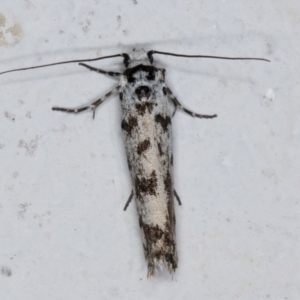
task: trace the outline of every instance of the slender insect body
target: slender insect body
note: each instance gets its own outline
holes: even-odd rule
[[[164,267],[172,274],[177,268],[177,258],[175,238],[175,228],[174,199],[172,176],[172,147],[171,116],[165,87],[164,76],[165,70],[148,65],[146,60],[137,65],[134,61],[128,65],[135,66],[127,69],[121,77],[120,96],[122,111],[122,124],[128,161],[139,218],[139,222],[142,232],[145,255],[148,262],[148,277],[152,276],[157,268]]]
[[[180,200],[173,186],[172,170],[173,166],[171,120],[178,108],[194,117],[203,118],[214,118],[218,115],[202,115],[189,110],[180,104],[165,82],[165,70],[153,66],[153,54],[160,54],[183,57],[197,57],[242,60],[269,60],[257,58],[233,58],[212,56],[176,54],[152,50],[147,52],[143,50],[136,50],[128,54],[124,53],[93,59],[67,61],[32,67],[11,70],[0,73],[0,74],[68,63],[77,62],[90,70],[119,79],[119,85],[90,105],[77,109],[57,107],[52,107],[53,110],[71,113],[77,113],[91,109],[94,117],[96,108],[105,100],[113,94],[119,92],[122,111],[121,125],[123,132],[129,168],[131,176],[133,190],[125,206],[124,211],[135,196],[139,218],[139,223],[142,233],[145,256],[148,263],[148,277],[153,276],[157,269],[163,268],[173,274],[177,267],[178,261],[176,249],[175,228],[174,195],[180,204]],[[115,57],[124,57],[125,72],[116,72],[106,71],[87,65],[82,62],[104,59]],[[172,114],[169,105],[171,100],[175,108]]]

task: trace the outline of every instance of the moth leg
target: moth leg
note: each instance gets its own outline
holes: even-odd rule
[[[134,190],[132,190],[130,195],[127,201],[123,210],[126,211],[127,208],[132,200],[133,196],[134,196],[133,191]]]
[[[123,73],[115,72],[107,71],[96,68],[93,67],[83,63],[80,63],[78,64],[87,68],[92,71],[94,71],[98,73],[104,74],[112,77],[118,77]]]
[[[93,119],[95,116],[95,112],[97,107],[101,104],[109,97],[113,94],[117,92],[119,90],[119,86],[118,86],[108,93],[106,94],[102,97],[91,104],[87,106],[80,108],[76,109],[57,107],[53,107],[52,110],[57,111],[61,111],[71,113],[79,113],[88,109],[91,109],[93,112]]]
[[[172,115],[173,118],[177,110],[177,106],[175,105],[174,111]],[[173,103],[174,103],[174,102],[173,101]]]
[[[186,113],[192,116],[192,117],[205,118],[214,118],[218,116],[216,114],[212,115],[207,115],[199,114],[187,109],[183,106],[181,104],[173,94],[171,90],[167,87],[164,87],[163,89],[165,93],[167,93],[170,97],[175,107],[175,109],[173,115],[174,116],[178,107],[179,109],[183,110]]]
[[[176,198],[179,205],[182,205],[180,198],[175,189],[174,188],[174,192],[175,198]]]

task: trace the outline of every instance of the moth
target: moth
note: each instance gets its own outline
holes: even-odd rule
[[[11,70],[0,73],[0,75],[5,73],[32,69],[68,63],[76,63],[91,70],[117,79],[118,83],[111,91],[90,105],[75,109],[71,108],[53,107],[52,110],[70,113],[79,113],[86,110],[91,110],[94,118],[97,107],[115,93],[119,93],[120,102],[122,113],[121,127],[123,132],[128,163],[132,184],[132,191],[124,209],[125,211],[134,196],[135,199],[143,241],[144,254],[148,264],[148,278],[153,276],[158,269],[166,269],[172,276],[178,267],[178,260],[176,248],[174,198],[176,197],[180,206],[181,202],[174,188],[173,177],[172,130],[172,119],[178,108],[193,117],[211,119],[217,117],[217,114],[207,115],[196,113],[186,108],[179,102],[165,82],[166,69],[154,66],[153,54],[159,54],[192,58],[208,58],[242,60],[256,60],[269,61],[262,58],[225,57],[201,55],[185,55],[152,50],[148,52],[134,49],[130,54],[124,53],[92,59],[66,61],[49,64]],[[112,72],[92,67],[83,62],[105,59],[122,56],[125,68],[124,72]],[[170,102],[173,106],[173,113],[171,109]]]

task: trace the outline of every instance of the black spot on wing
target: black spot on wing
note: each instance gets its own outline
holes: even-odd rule
[[[164,236],[164,232],[157,224],[156,226],[143,223],[142,226],[147,244],[151,243],[149,244],[155,243],[159,240]]]
[[[138,125],[138,121],[136,117],[132,116],[129,116],[127,121],[125,120],[123,120],[121,124],[121,128],[125,131],[130,135],[133,129]]]
[[[147,108],[149,113],[151,113],[153,110],[154,103],[146,102],[141,104],[136,104],[135,106],[138,114],[142,116],[145,114]]]
[[[121,92],[120,91],[119,96],[120,100],[123,101],[123,93]]]
[[[135,185],[136,195],[138,199],[142,202],[143,202],[143,195],[152,195],[156,196],[157,184],[157,176],[155,171],[153,170],[149,178],[142,177],[136,176],[135,181]]]
[[[165,132],[168,130],[168,127],[171,123],[171,118],[169,116],[165,116],[165,117],[161,114],[157,114],[155,117],[155,122],[159,123],[162,127]]]
[[[143,222],[141,214],[139,217],[139,226],[142,227],[143,226]]]
[[[164,255],[165,259],[169,264],[173,272],[177,269],[177,257],[175,253],[173,252],[169,252],[171,253],[167,253]],[[175,250],[175,245],[174,248]]]
[[[171,194],[172,190],[172,181],[171,176],[169,171],[167,171],[167,173],[164,179],[164,183],[165,189],[169,196]]]
[[[137,147],[137,151],[138,155],[140,155],[145,151],[150,148],[151,144],[149,139],[147,139],[139,143]]]
[[[132,168],[132,167],[129,159],[127,158],[128,167],[131,172]]]
[[[157,262],[161,261],[167,263],[167,267],[170,272],[174,272],[177,267],[177,262],[176,245],[173,236],[170,232],[170,226],[167,222],[162,230],[158,225],[150,224],[145,224],[140,217],[140,226],[144,232],[145,242],[143,245],[146,258],[148,261],[148,276],[153,276]]]
[[[161,143],[158,143],[158,145],[159,155],[162,156],[164,155],[164,152],[162,150]]]

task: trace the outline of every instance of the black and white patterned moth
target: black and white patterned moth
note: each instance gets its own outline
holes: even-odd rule
[[[77,109],[53,107],[53,110],[71,113],[78,113],[91,108],[94,117],[96,108],[114,93],[119,93],[122,112],[121,126],[123,131],[128,162],[132,183],[133,190],[125,206],[124,211],[134,196],[139,216],[139,223],[142,233],[145,256],[148,263],[148,277],[152,277],[157,270],[163,268],[174,274],[178,264],[178,259],[176,249],[174,201],[174,195],[181,205],[180,199],[174,189],[172,175],[173,170],[172,139],[171,120],[178,108],[194,117],[212,119],[218,115],[205,115],[196,113],[185,108],[175,97],[165,82],[165,69],[155,67],[153,63],[153,54],[160,54],[183,57],[197,57],[242,60],[268,60],[260,58],[235,58],[194,55],[186,55],[154,51],[134,50],[130,54],[125,53],[93,59],[68,61],[32,67],[11,70],[0,73],[0,75],[5,73],[38,68],[60,64],[77,62],[81,65],[93,71],[117,78],[119,82],[117,86],[108,93],[90,105]],[[106,71],[92,67],[83,63],[84,62],[123,56],[125,69],[122,73]],[[174,106],[174,111],[172,114],[169,106],[170,100]]]

